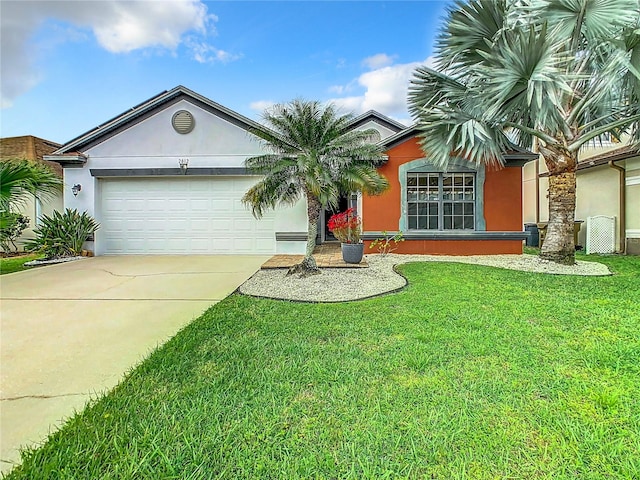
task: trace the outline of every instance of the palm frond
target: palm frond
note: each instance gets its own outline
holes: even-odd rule
[[[300,184],[293,178],[282,172],[278,174],[268,175],[249,189],[242,198],[242,202],[251,208],[252,213],[256,218],[260,218],[264,215],[265,211],[274,209],[280,205],[293,205],[299,200],[301,193]]]
[[[13,207],[24,203],[29,196],[31,196],[42,199],[53,196],[60,192],[62,188],[62,180],[47,165],[22,159],[6,160],[0,161],[0,209],[7,211]]]
[[[637,117],[640,107],[640,5],[637,0],[512,0],[506,1],[472,0],[468,2],[457,1],[451,9],[438,45],[440,72],[422,66],[415,71],[409,91],[409,108],[420,129],[422,149],[435,163],[446,165],[452,155],[465,157],[476,162],[495,163],[512,142],[528,149],[534,137],[544,144],[564,149],[584,143],[585,138],[606,133],[618,135],[628,131],[635,141],[640,141]]]
[[[489,53],[492,48],[493,39],[497,37],[505,26],[506,12],[507,7],[505,0],[478,0],[468,1],[457,0],[449,9],[447,21],[436,42],[437,65],[439,70],[453,72],[463,72],[470,67],[482,61],[482,53]]]
[[[559,54],[562,45],[549,38],[545,27],[538,31],[531,26],[523,30],[519,28],[505,32],[496,40],[494,50],[489,54],[485,54],[485,62],[477,67],[469,82],[470,89],[474,89],[478,100],[485,105],[486,116],[492,118],[503,116],[510,119],[527,117],[529,126],[555,132],[561,132],[563,120],[566,115],[564,97],[573,94],[564,74],[564,56]]]
[[[566,43],[570,50],[574,51],[584,49],[599,43],[603,40],[617,37],[623,28],[637,18],[640,7],[637,0],[532,0],[528,11],[529,23],[536,23],[543,19],[548,22],[549,26],[560,39]]]
[[[354,118],[352,114],[339,115],[334,105],[323,105],[319,102],[296,99],[289,103],[276,105],[263,115],[264,120],[271,130],[258,134],[272,152],[247,159],[245,164],[251,171],[265,176],[264,180],[249,191],[244,198],[245,203],[251,206],[254,215],[261,216],[265,210],[284,202],[290,202],[304,192],[308,192],[324,206],[336,206],[340,195],[345,193],[341,188],[342,179],[353,166],[369,166],[368,174],[352,178],[350,185],[353,190],[378,191],[381,178],[375,169],[384,159],[382,148],[371,141],[371,131],[348,131],[349,123]],[[282,186],[283,182],[287,184],[287,189]]]

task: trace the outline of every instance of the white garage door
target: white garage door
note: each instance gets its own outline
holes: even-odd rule
[[[241,197],[257,181],[257,177],[172,177],[167,178],[106,179],[100,180],[101,210],[101,227],[96,233],[100,251],[107,254],[231,253],[252,254],[275,254],[274,213],[267,213],[261,220],[256,220],[241,202]]]

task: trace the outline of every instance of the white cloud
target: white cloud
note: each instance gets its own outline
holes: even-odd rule
[[[250,108],[255,111],[259,113],[263,113],[264,111],[272,108],[276,103],[276,102],[269,100],[259,100],[250,103]]]
[[[334,85],[329,87],[328,90],[329,93],[333,93],[338,95],[342,95],[350,92],[357,88],[358,84],[357,80],[355,80],[345,85]]]
[[[89,2],[90,8],[76,8],[85,2],[74,3],[73,10],[67,11],[65,19],[77,25],[91,28],[101,46],[112,53],[125,53],[138,49],[150,47],[162,47],[174,50],[180,42],[182,33],[193,30],[200,33],[206,33],[207,27],[217,20],[216,16],[207,14],[207,7],[199,1],[187,0],[180,0],[169,2],[149,2],[145,1],[129,2]]]
[[[364,92],[361,96],[333,97],[330,101],[345,110],[359,114],[371,110],[375,110],[392,118],[401,119],[402,123],[406,123],[409,117],[407,109],[407,98],[409,83],[415,69],[422,65],[433,66],[433,58],[431,57],[424,61],[382,66],[362,74],[355,81]],[[339,86],[333,86],[331,90],[339,95],[346,90],[340,90]],[[383,55],[388,59],[393,58],[380,53],[369,59]],[[366,65],[372,65],[376,62],[362,62]]]
[[[194,39],[188,39],[186,43],[188,46],[194,59],[199,63],[215,63],[213,62],[227,63],[241,58],[241,55],[237,55],[217,48],[205,42]]]
[[[238,57],[210,45],[205,40],[207,36],[215,33],[214,24],[218,18],[208,13],[206,5],[199,0],[145,1],[45,1],[3,1],[1,25],[1,57],[2,83],[0,98],[3,108],[10,106],[13,100],[36,85],[41,77],[36,73],[35,62],[39,53],[32,41],[33,36],[46,20],[53,19],[70,24],[70,39],[79,28],[92,31],[99,45],[107,51],[118,54],[146,48],[167,49],[173,52],[184,41],[195,60],[201,62],[219,61],[226,62]]]
[[[381,53],[365,58],[362,62],[363,65],[371,70],[387,66],[393,64],[395,56],[391,56]]]

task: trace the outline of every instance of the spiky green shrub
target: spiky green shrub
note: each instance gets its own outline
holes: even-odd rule
[[[63,214],[55,210],[51,216],[43,215],[41,221],[41,225],[34,230],[35,238],[26,242],[25,249],[29,251],[37,251],[42,253],[48,258],[52,258],[81,255],[82,247],[88,236],[100,227],[96,220],[85,212],[79,213],[76,209],[72,210],[67,208]]]

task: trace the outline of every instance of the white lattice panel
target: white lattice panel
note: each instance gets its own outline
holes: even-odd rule
[[[587,218],[586,253],[602,253],[606,254],[615,252],[615,226],[616,220],[615,216],[608,216],[600,215]]]

